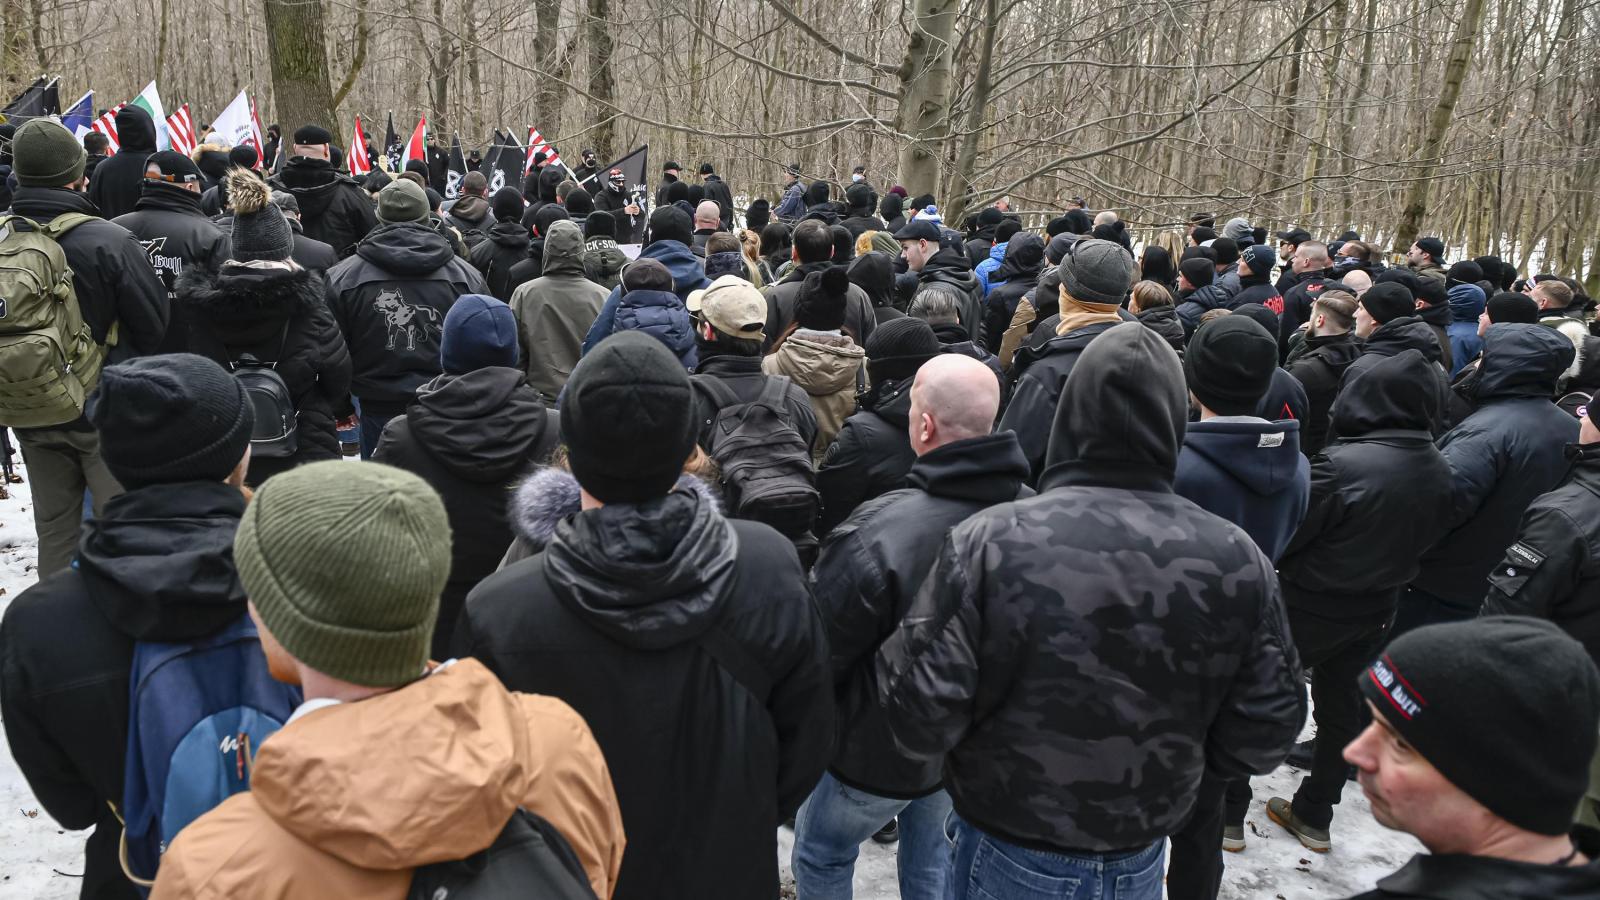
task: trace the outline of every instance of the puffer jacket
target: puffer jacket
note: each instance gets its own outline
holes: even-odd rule
[[[1174,492],[1212,513],[1244,529],[1268,558],[1276,561],[1297,530],[1308,504],[1310,471],[1307,459],[1300,453],[1298,421],[1269,421],[1252,417],[1229,417],[1189,423],[1184,437],[1173,485]]]
[[[571,845],[597,897],[610,897],[617,884],[625,842],[608,765],[589,727],[569,705],[553,697],[511,693],[479,661],[462,658],[395,690],[352,703],[336,703],[301,713],[259,746],[251,775],[251,790],[234,796],[182,831],[164,856],[152,900],[231,897],[347,897],[368,900],[403,900],[417,866],[460,859],[487,849],[519,806],[547,819]]]
[[[1312,336],[1305,340],[1305,352],[1288,362],[1287,372],[1303,386],[1307,399],[1307,417],[1302,420],[1301,451],[1309,456],[1315,456],[1327,443],[1332,407],[1345,371],[1362,353],[1363,345],[1349,331],[1338,334]],[[1437,401],[1432,407],[1437,417]]]
[[[450,575],[440,599],[438,621],[433,637],[432,659],[449,659],[455,626],[468,592],[497,568],[513,537],[506,510],[512,487],[537,465],[547,460],[558,443],[559,424],[555,411],[548,408],[517,368],[488,367],[461,375],[442,375],[419,388],[405,415],[390,419],[374,452],[373,460],[413,472],[429,483],[442,498],[450,522],[452,554]]]
[[[908,434],[912,378],[898,381],[886,380],[873,384],[860,400],[860,409],[846,419],[818,468],[816,482],[821,504],[816,533],[821,536],[847,517],[862,503],[903,486],[905,478],[916,458]]]
[[[514,221],[496,222],[490,227],[485,236],[469,253],[468,260],[484,278],[490,294],[508,304],[512,296],[511,269],[528,256],[531,237],[527,228]]]
[[[485,579],[468,599],[457,650],[480,659],[512,688],[549,694],[570,703],[592,729],[612,774],[630,844],[617,883],[617,900],[636,898],[774,897],[778,889],[776,828],[807,796],[827,764],[834,727],[826,641],[791,542],[764,524],[723,518],[706,484],[687,478],[688,487],[644,503],[610,504],[563,517],[542,551]]]
[[[847,336],[798,329],[787,337],[777,350],[762,359],[762,371],[769,375],[783,375],[806,391],[816,417],[817,431],[812,444],[813,459],[819,463],[847,418],[855,412],[857,391],[864,383],[865,352]]]
[[[830,770],[841,782],[877,796],[913,798],[933,792],[940,784],[939,761],[906,758],[895,746],[875,699],[875,650],[895,630],[932,565],[948,531],[973,514],[989,506],[1032,494],[1022,483],[1029,472],[1013,434],[1003,433],[948,443],[919,457],[907,477],[908,486],[866,502],[828,535],[811,575],[815,601],[827,629],[837,710],[836,747]]]
[[[985,295],[980,339],[989,352],[1000,353],[1002,340],[1023,297],[1034,289],[1045,264],[1045,242],[1038,235],[1031,233],[1017,233],[1005,246],[1005,256],[989,277],[994,286]]]
[[[1418,557],[1445,533],[1451,513],[1451,469],[1428,433],[1439,399],[1430,384],[1430,363],[1419,351],[1409,350],[1377,362],[1351,383],[1338,411],[1341,437],[1311,457],[1311,499],[1304,518],[1277,564],[1286,603],[1324,619],[1364,619],[1395,609],[1401,591],[1418,573]]]
[[[614,308],[614,333],[629,330],[638,330],[655,337],[674,353],[687,370],[693,371],[699,361],[691,319],[681,300],[672,292],[653,290],[629,290],[620,293],[620,303]]]
[[[306,235],[329,244],[342,260],[357,252],[357,246],[378,226],[374,206],[368,195],[353,179],[324,160],[294,156],[270,182],[275,189],[287,191],[295,196],[300,206],[302,226]]]
[[[943,760],[943,782],[960,817],[1003,841],[1064,854],[1126,850],[1159,841],[1185,824],[1203,774],[1227,780],[1272,771],[1285,757],[1307,714],[1301,674],[1272,564],[1242,530],[1173,493],[1171,482],[1189,404],[1174,352],[1150,330],[1131,322],[1108,330],[1084,352],[1061,402],[1081,414],[1057,416],[1041,495],[988,508],[953,529],[897,632],[882,644],[877,661],[878,698],[898,746],[913,757]],[[1072,584],[1071,602],[1061,603],[1061,585]]]
[[[1440,398],[1439,417],[1433,424],[1432,431],[1436,438],[1449,430],[1449,404],[1450,380],[1443,363],[1442,349],[1437,337],[1427,323],[1417,316],[1405,316],[1383,324],[1373,331],[1364,342],[1361,355],[1347,366],[1341,382],[1341,386],[1382,359],[1394,356],[1409,349],[1417,350],[1434,365],[1436,372],[1430,377]],[[1329,440],[1337,436],[1337,428],[1330,422]],[[1334,401],[1336,409],[1338,401],[1337,396]]]
[[[1174,307],[1167,305],[1140,310],[1136,315],[1140,323],[1156,332],[1179,354],[1183,353],[1186,335],[1182,322],[1178,317]]]
[[[581,231],[572,222],[560,221],[553,224],[544,249],[542,276],[517,288],[509,302],[518,325],[522,362],[530,384],[549,402],[557,398],[581,356],[583,336],[593,323],[606,299],[607,291],[585,276],[585,250]]]
[[[449,242],[424,223],[402,223],[382,226],[360,242],[356,255],[342,262],[327,273],[329,305],[350,349],[353,370],[352,393],[361,400],[394,408],[409,402],[417,387],[440,373],[439,351],[444,317],[459,296],[488,290],[477,270],[456,256]]]
[[[1188,335],[1192,335],[1194,329],[1198,326],[1203,315],[1213,309],[1231,309],[1233,305],[1233,296],[1225,288],[1214,283],[1179,295],[1176,311]]]
[[[705,278],[702,260],[694,254],[687,245],[675,240],[657,240],[644,247],[638,257],[655,259],[667,268],[673,279],[673,292],[683,306],[691,292],[709,286],[709,280]],[[608,295],[601,310],[584,338],[582,352],[587,353],[601,340],[620,329],[616,321],[619,308],[623,301],[623,294],[619,283]],[[690,333],[690,351],[694,350]]]
[[[1002,263],[1010,240],[993,244],[984,258],[978,262],[973,271],[983,290],[985,298],[999,282],[992,282],[990,276]]]
[[[1452,471],[1452,512],[1449,532],[1421,557],[1421,569],[1411,585],[1439,598],[1467,608],[1480,604],[1487,591],[1489,574],[1515,539],[1519,519],[1536,497],[1554,488],[1567,471],[1565,446],[1577,439],[1578,422],[1550,401],[1558,378],[1573,357],[1572,345],[1561,334],[1544,326],[1504,323],[1488,327],[1477,387],[1478,410],[1437,442]]]
[[[229,368],[245,354],[272,364],[290,391],[295,406],[298,450],[292,457],[277,459],[254,456],[249,466],[248,483],[256,486],[271,476],[305,463],[342,457],[335,421],[350,412],[351,358],[338,324],[329,310],[322,276],[303,268],[290,271],[250,269],[227,266],[220,272],[207,269],[188,269],[178,283],[178,297],[189,318],[186,349]]]
[[[119,144],[117,152],[97,166],[87,189],[87,196],[102,216],[109,220],[134,211],[141,194],[146,175],[147,159],[157,151],[157,130],[151,114],[139,106],[129,104],[122,107],[114,116]]]

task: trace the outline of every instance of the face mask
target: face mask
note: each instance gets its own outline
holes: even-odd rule
[[[852,182],[859,182],[864,180],[864,175],[855,172],[852,176]]]

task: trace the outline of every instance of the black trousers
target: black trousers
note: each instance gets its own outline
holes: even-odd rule
[[[1167,900],[1216,900],[1224,868],[1221,841],[1225,822],[1242,823],[1252,797],[1247,779],[1226,780],[1208,773],[1202,779],[1192,816],[1180,831],[1170,836],[1171,844],[1167,877]]]

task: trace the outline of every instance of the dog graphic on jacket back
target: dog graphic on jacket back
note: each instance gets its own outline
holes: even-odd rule
[[[409,351],[417,350],[418,340],[427,340],[429,330],[437,336],[442,330],[442,316],[435,308],[425,305],[414,305],[406,302],[400,289],[392,288],[378,293],[373,305],[385,318],[388,329],[387,350],[403,349]],[[404,347],[396,347],[403,340]]]

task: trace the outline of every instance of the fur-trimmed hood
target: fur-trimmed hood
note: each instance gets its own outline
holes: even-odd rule
[[[321,275],[308,269],[219,271],[203,267],[187,267],[176,284],[176,297],[195,317],[217,322],[239,323],[264,318],[279,318],[296,310],[324,302],[325,286]]]
[[[508,509],[508,515],[516,540],[511,552],[519,559],[541,551],[547,545],[560,521],[581,511],[581,492],[576,478],[567,470],[553,466],[540,468],[523,481],[515,490]],[[701,496],[721,514],[722,498],[716,487],[697,476],[685,473],[678,480],[673,490],[693,492]]]

